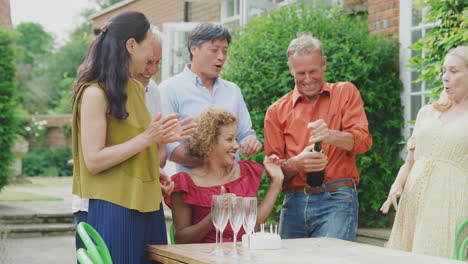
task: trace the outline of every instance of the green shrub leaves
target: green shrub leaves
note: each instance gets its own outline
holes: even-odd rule
[[[403,110],[400,100],[402,85],[398,77],[398,66],[396,62],[398,51],[397,41],[383,39],[370,35],[367,29],[367,20],[360,17],[347,14],[340,10],[327,7],[309,7],[299,4],[286,6],[250,21],[247,26],[238,31],[229,49],[229,58],[223,77],[238,84],[241,88],[250,112],[254,126],[259,138],[263,139],[263,125],[264,115],[269,105],[294,88],[294,81],[288,70],[286,52],[289,43],[300,32],[308,32],[319,38],[323,43],[325,56],[327,56],[327,71],[325,77],[327,82],[349,81],[357,85],[363,99],[367,116],[369,120],[369,129],[373,137],[373,146],[369,152],[358,156],[357,164],[361,175],[361,182],[358,188],[360,199],[360,225],[378,227],[386,225],[387,218],[378,211],[401,164],[399,153],[401,146],[397,143],[402,140],[400,130],[403,126]],[[277,221],[282,199],[278,199],[272,221]],[[262,199],[268,185],[268,180],[264,179],[259,194]],[[263,158],[263,152],[252,158],[261,164]]]
[[[16,136],[17,128],[16,116],[15,113],[17,105],[15,98],[16,93],[15,78],[16,69],[15,66],[15,50],[14,45],[16,36],[13,32],[1,29],[0,30],[0,191],[8,182],[11,171],[10,168],[13,157],[11,150]]]
[[[73,173],[71,165],[68,165],[68,161],[72,158],[71,148],[62,148],[60,149],[52,150],[44,149],[32,150],[27,153],[23,158],[22,168],[23,170],[23,174],[29,176],[72,176]]]

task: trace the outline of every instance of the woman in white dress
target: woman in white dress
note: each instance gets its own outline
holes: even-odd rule
[[[392,204],[397,211],[395,221],[387,247],[424,254],[450,258],[452,254],[456,227],[460,222],[468,217],[468,46],[460,46],[448,52],[443,65],[443,81],[444,89],[438,101],[431,105],[426,105],[420,109],[412,136],[408,141],[408,155],[391,188],[387,199],[380,208],[383,213],[388,213],[389,208]],[[399,203],[396,201],[401,196]]]

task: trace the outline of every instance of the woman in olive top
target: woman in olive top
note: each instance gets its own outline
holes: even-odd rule
[[[192,132],[194,125],[185,125],[189,120],[177,121],[177,115],[171,115],[164,118],[160,114],[152,120],[145,105],[144,88],[139,82],[131,78],[131,72],[143,72],[147,59],[153,55],[152,41],[154,41],[147,18],[139,12],[125,12],[111,19],[91,44],[87,56],[80,69],[77,82],[74,87],[72,132],[74,168],[73,193],[82,198],[90,198],[88,221],[102,236],[108,247],[114,263],[147,263],[146,244],[167,244],[164,214],[161,206],[162,196],[159,178],[158,145],[188,139],[187,135]]]

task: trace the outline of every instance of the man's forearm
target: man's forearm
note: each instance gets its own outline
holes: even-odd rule
[[[297,168],[297,166],[295,162],[295,157],[294,157],[285,161],[281,164],[281,168],[283,172],[284,176],[284,182],[286,182],[293,178],[298,173]]]
[[[188,147],[186,144],[180,144],[180,145],[176,147],[172,153],[171,158],[170,160],[178,164],[190,167],[196,167],[201,165],[203,161],[189,154]]]
[[[339,131],[337,130],[333,130],[329,129],[330,135],[326,143],[337,147],[345,150],[349,151],[353,150],[354,146],[354,137],[351,133]]]

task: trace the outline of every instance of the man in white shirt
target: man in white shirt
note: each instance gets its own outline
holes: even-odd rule
[[[229,45],[231,41],[231,34],[225,26],[209,23],[201,23],[194,27],[188,37],[188,49],[190,53],[191,64],[186,65],[182,72],[164,81],[160,85],[161,97],[164,102],[163,113],[167,115],[177,113],[181,120],[190,117],[196,117],[210,107],[222,108],[233,113],[237,120],[236,125],[238,135],[236,139],[240,147],[240,151],[236,154],[236,160],[239,160],[240,152],[248,158],[261,150],[262,146],[253,129],[250,115],[240,89],[235,83],[222,79],[219,75],[226,60]],[[168,159],[177,163],[177,171],[187,171],[199,165],[202,161],[189,154],[186,142],[174,142],[167,144]]]

